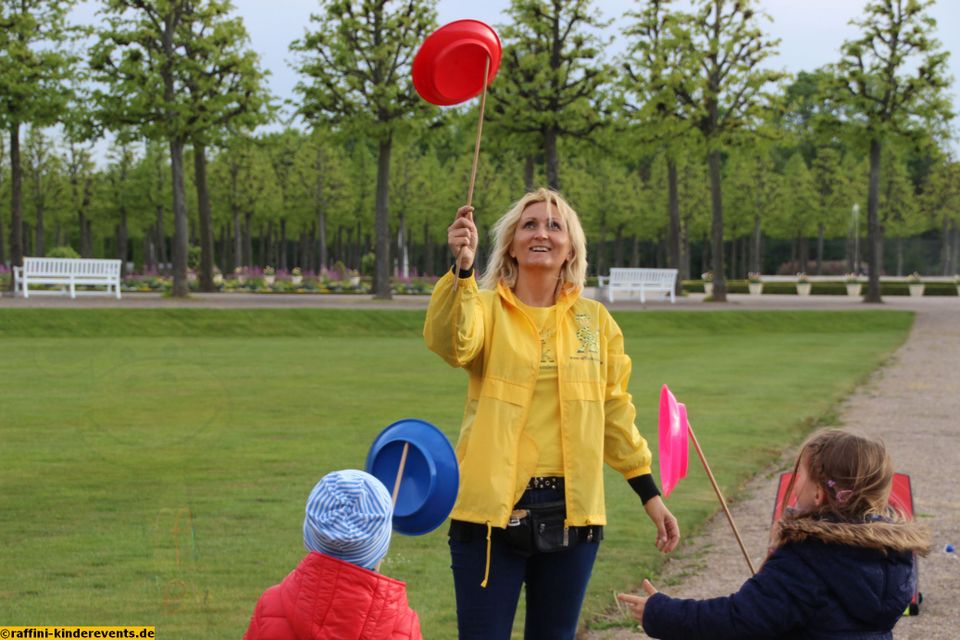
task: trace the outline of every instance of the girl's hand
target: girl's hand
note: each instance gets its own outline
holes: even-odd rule
[[[458,209],[455,220],[448,228],[448,246],[453,256],[458,258],[459,268],[463,270],[468,269],[473,265],[479,240],[478,232],[473,220],[474,207],[466,205]]]
[[[642,587],[647,595],[645,597],[632,594],[621,593],[617,595],[618,600],[627,604],[634,619],[642,624],[645,607],[648,598],[658,592],[648,579],[644,579],[642,583]]]
[[[680,532],[677,520],[667,508],[663,502],[660,496],[656,496],[643,504],[648,515],[657,528],[656,546],[662,553],[668,553],[675,549],[680,540]]]

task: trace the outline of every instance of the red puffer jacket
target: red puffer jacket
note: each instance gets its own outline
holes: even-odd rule
[[[344,561],[312,551],[281,583],[266,590],[257,604],[243,640],[422,640],[418,616],[408,605],[404,583]]]

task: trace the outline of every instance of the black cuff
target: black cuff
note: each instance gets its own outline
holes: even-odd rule
[[[459,276],[460,279],[465,279],[470,278],[473,274],[473,268],[472,264],[470,268],[464,269],[460,269]],[[456,263],[451,267],[451,271],[456,275]]]
[[[644,505],[651,499],[661,495],[661,494],[653,478],[652,474],[645,474],[627,480],[631,487],[638,495],[641,499]]]

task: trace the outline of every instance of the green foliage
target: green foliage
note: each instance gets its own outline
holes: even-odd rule
[[[0,5],[0,79],[0,122],[5,130],[16,124],[48,125],[61,120],[73,95],[70,84],[78,69],[78,56],[69,48],[82,30],[69,24],[66,18],[77,0],[1,0]]]
[[[200,266],[201,252],[201,248],[197,246],[191,246],[188,251],[188,261],[187,259],[188,268],[195,270]]]
[[[584,138],[601,125],[600,115],[608,109],[604,103],[609,99],[602,87],[610,80],[612,70],[601,58],[601,50],[610,43],[596,33],[608,25],[592,6],[592,0],[512,0],[507,12],[512,21],[501,30],[504,49],[497,83],[491,86],[491,118],[503,130],[533,138],[545,156],[547,185],[560,188],[558,139],[569,136]]]
[[[934,0],[912,0],[892,2],[884,0],[870,0],[864,9],[862,18],[853,22],[862,31],[860,36],[843,44],[841,60],[833,67],[836,82],[832,97],[852,110],[852,122],[865,127],[871,138],[894,132],[910,130],[921,124],[928,132],[937,131],[952,115],[947,94],[950,82],[947,72],[947,53],[932,35],[937,24],[928,12]]]
[[[52,258],[63,258],[78,259],[81,257],[79,253],[70,246],[56,246],[46,251],[46,256]]]
[[[309,122],[325,121],[348,126],[377,140],[386,140],[408,119],[423,108],[422,101],[413,89],[409,71],[414,53],[427,35],[435,27],[436,11],[431,0],[376,0],[359,4],[324,0],[321,5],[322,12],[311,16],[312,30],[291,44],[290,49],[299,55],[297,68],[307,80],[299,82],[294,90],[302,96],[298,110]]]
[[[372,251],[364,255],[361,260],[360,271],[363,276],[373,276],[376,262],[376,256]]]

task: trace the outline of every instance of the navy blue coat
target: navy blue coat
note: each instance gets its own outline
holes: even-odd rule
[[[876,523],[841,524],[804,520],[789,524],[785,537],[757,574],[731,596],[702,600],[677,599],[658,593],[648,599],[643,616],[643,628],[649,636],[663,640],[755,640],[766,639],[799,640],[892,640],[892,629],[910,602],[915,584],[914,551],[926,552],[928,545],[925,533],[908,524]]]

